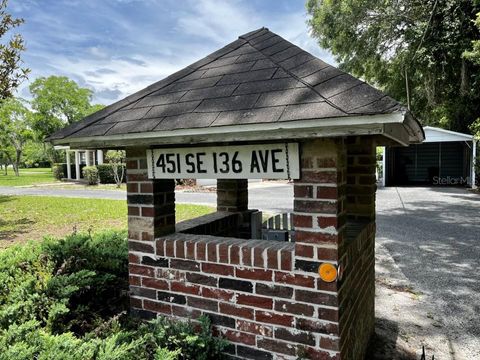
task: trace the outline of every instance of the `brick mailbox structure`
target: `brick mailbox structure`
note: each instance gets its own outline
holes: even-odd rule
[[[422,128],[405,108],[369,85],[323,62],[266,29],[262,28],[239,37],[236,41],[184,69],[50,137],[53,143],[85,148],[122,148],[126,150],[130,289],[132,313],[147,319],[161,315],[183,319],[195,319],[204,314],[210,317],[216,333],[232,342],[226,354],[232,359],[362,359],[374,327],[374,265],[376,166],[376,144],[406,145],[423,140]],[[248,206],[248,177],[292,178],[294,191],[293,208],[293,228],[288,241],[252,239],[253,211]],[[193,177],[217,177],[217,211],[202,217],[177,223],[175,219],[175,178],[184,178],[187,171]],[[336,274],[331,282],[321,280],[318,267],[323,264],[332,264]]]

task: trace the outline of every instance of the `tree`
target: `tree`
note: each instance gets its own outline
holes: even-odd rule
[[[26,78],[30,70],[26,67],[22,67],[21,53],[25,50],[24,40],[20,34],[14,34],[5,42],[0,43],[0,100],[1,100],[11,97],[13,93]],[[9,0],[0,0],[0,39],[4,38],[4,36],[15,28],[21,25],[24,21],[23,19],[13,17],[5,11]]]
[[[31,122],[32,114],[25,106],[23,101],[19,99],[11,98],[3,101],[0,107],[0,142],[2,150],[5,155],[11,161],[16,176],[19,176],[19,167],[25,144],[34,136],[30,126]]]
[[[468,127],[480,114],[480,75],[479,66],[463,56],[465,50],[470,49],[471,41],[479,38],[479,31],[472,21],[474,14],[480,10],[480,3],[469,0],[429,0],[421,1],[399,0],[389,0],[380,2],[375,0],[324,1],[307,0],[307,9],[311,17],[309,24],[313,34],[319,41],[320,45],[331,50],[343,69],[379,87],[396,99],[411,104],[412,111],[425,123],[440,125],[458,131],[466,131]],[[407,88],[410,95],[407,99]]]
[[[112,168],[112,173],[116,184],[119,189],[123,181],[124,174],[125,170],[124,164],[126,155],[124,150],[108,150],[106,156],[106,160],[111,164]]]
[[[38,77],[29,87],[30,92],[33,98],[32,103],[32,107],[36,112],[34,123],[34,129],[42,139],[67,125],[75,123],[91,113],[100,109],[102,105],[91,105],[92,93],[90,89],[80,87],[75,81],[63,76]]]

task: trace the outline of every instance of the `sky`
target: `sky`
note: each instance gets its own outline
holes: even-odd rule
[[[64,75],[76,81],[80,86],[90,88],[94,93],[94,102],[107,105],[135,92],[175,72],[233,41],[240,35],[264,26],[316,56],[331,64],[335,63],[331,55],[325,50],[320,48],[315,40],[309,36],[304,0],[108,0],[9,0],[9,10],[13,15],[24,18],[25,22],[17,31],[22,34],[26,42],[27,50],[23,56],[24,65],[31,69],[29,80],[22,85],[18,92],[20,97],[29,98],[28,84],[39,76]]]

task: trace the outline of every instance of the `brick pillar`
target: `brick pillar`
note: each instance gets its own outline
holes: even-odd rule
[[[328,339],[320,336],[318,349],[309,349],[311,358],[320,358],[333,350],[340,357],[339,301],[338,296],[339,286],[338,282],[326,283],[319,279],[317,273],[319,265],[324,262],[338,263],[340,249],[344,238],[346,214],[345,205],[345,187],[346,147],[343,139],[318,139],[305,142],[301,144],[301,178],[294,181],[294,213],[295,239],[295,273],[314,273],[317,280],[316,289],[310,292],[304,291],[296,291],[295,300],[303,302],[307,301],[318,307],[317,317],[320,321],[301,321],[309,324],[296,324],[304,329],[318,333],[329,333]]]
[[[370,221],[375,219],[375,203],[376,181],[375,171],[376,163],[376,149],[373,137],[356,137],[347,137],[347,207],[348,218],[352,220],[366,220]]]
[[[246,211],[248,208],[248,179],[217,179],[217,211],[226,211],[233,212]]]
[[[129,267],[131,299],[131,304],[135,312],[142,316],[142,302],[141,297],[148,297],[148,289],[142,288],[141,276],[153,276],[153,268],[147,266],[155,263],[155,237],[175,232],[175,184],[173,179],[166,179],[148,180],[146,153],[146,148],[128,148],[126,152],[127,162],[127,187],[128,221],[129,257]]]

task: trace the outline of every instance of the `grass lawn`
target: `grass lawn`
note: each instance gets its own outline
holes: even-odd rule
[[[106,229],[126,229],[127,219],[127,205],[125,200],[84,199],[53,197],[17,196],[0,196],[0,248],[5,247],[13,243],[39,239],[47,235],[62,236],[69,234],[75,229],[79,231],[86,231],[90,229],[95,232]],[[215,211],[213,207],[184,204],[176,204],[176,210],[177,222],[202,215]]]
[[[52,177],[53,176],[50,168],[29,168],[27,169],[20,169],[20,176],[16,177],[13,171],[13,169],[9,169],[8,173],[5,177],[3,170],[0,173],[0,186],[23,186],[42,183],[54,183],[58,181]]]

